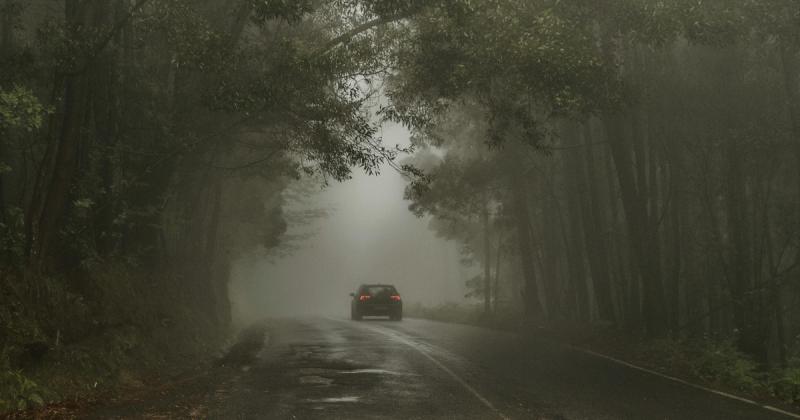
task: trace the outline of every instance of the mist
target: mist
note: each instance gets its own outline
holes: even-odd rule
[[[511,419],[739,419],[800,418],[800,1],[789,0],[0,0],[0,418]]]
[[[332,182],[328,187],[318,187],[312,195],[290,203],[285,210],[288,214],[310,210],[325,210],[326,215],[316,219],[309,225],[289,224],[287,237],[297,237],[287,252],[257,252],[233,262],[229,291],[234,322],[245,326],[255,320],[270,316],[323,315],[346,316],[349,312],[349,295],[361,284],[375,283],[395,285],[407,304],[437,305],[442,302],[465,302],[465,281],[476,269],[462,265],[458,243],[438,237],[429,227],[430,217],[417,217],[408,210],[409,201],[402,199],[408,180],[386,163],[377,176],[355,171],[352,179],[342,182]],[[410,132],[398,124],[386,123],[382,127],[382,136],[386,144],[408,147]]]

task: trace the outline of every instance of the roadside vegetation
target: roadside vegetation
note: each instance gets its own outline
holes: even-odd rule
[[[765,370],[750,357],[739,350],[731,339],[717,337],[667,338],[649,339],[603,325],[591,325],[561,321],[544,323],[534,328],[520,324],[519,312],[507,311],[487,317],[482,309],[482,303],[450,303],[428,306],[417,303],[408,305],[405,310],[408,317],[492,328],[523,334],[530,334],[538,339],[548,339],[592,351],[700,385],[765,402],[777,401],[784,404],[800,407],[800,359],[792,358],[786,367]]]
[[[232,334],[227,286],[231,261],[250,253],[270,253],[284,245],[286,189],[300,177],[317,183],[348,178],[352,168],[372,172],[398,151],[382,147],[366,107],[377,90],[367,84],[384,70],[382,48],[392,37],[389,23],[381,36],[358,36],[376,25],[357,29],[364,19],[391,18],[395,10],[382,8],[382,2],[351,2],[183,0],[1,0],[0,5],[0,413],[139,383],[149,375],[186,367],[210,355]]]
[[[399,71],[389,77],[390,116],[415,127],[415,154],[404,162],[424,174],[408,183],[406,193],[413,213],[431,219],[430,226],[441,236],[461,243],[464,261],[481,272],[467,281],[468,297],[482,302],[481,317],[450,307],[439,307],[431,317],[484,318],[510,311],[531,330],[540,325],[602,326],[642,344],[669,343],[677,360],[701,377],[728,378],[738,387],[756,388],[756,383],[793,400],[800,328],[800,176],[800,103],[798,99],[800,36],[797,5],[783,0],[707,2],[677,1],[505,1],[448,14],[419,17],[417,42],[401,46]],[[731,356],[717,364],[714,353]]]
[[[375,174],[384,163],[407,176],[411,212],[430,219],[433,231],[462,245],[465,262],[481,269],[481,275],[467,281],[470,297],[480,302],[479,312],[444,306],[428,315],[533,329],[546,324],[600,325],[642,345],[636,353],[670,352],[657,356],[704,378],[796,401],[800,347],[800,12],[794,0],[666,1],[645,0],[0,0],[0,410],[17,410],[123,382],[130,373],[209,353],[228,337],[231,327],[228,285],[231,263],[244,255],[272,252],[285,244],[287,188],[299,178],[324,183],[348,179],[353,169]],[[409,151],[386,146],[380,140],[380,119],[401,123],[414,132]]]

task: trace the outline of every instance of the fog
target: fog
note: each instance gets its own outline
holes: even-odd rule
[[[327,215],[316,219],[310,226],[291,222],[286,237],[297,238],[288,252],[255,253],[234,262],[229,289],[234,322],[241,325],[262,317],[321,314],[328,315],[349,315],[349,295],[361,283],[386,283],[396,285],[406,304],[422,303],[427,305],[464,300],[465,289],[464,281],[471,269],[460,264],[458,244],[438,237],[428,228],[429,218],[418,218],[408,211],[408,202],[402,198],[407,181],[397,172],[385,164],[378,176],[371,176],[355,170],[352,180],[344,182],[332,182],[305,200],[290,202],[285,210],[289,214],[318,209],[326,210]],[[387,145],[409,146],[409,132],[400,125],[384,124],[383,137]]]
[[[752,419],[800,412],[800,0],[0,0],[0,419],[5,418],[498,418],[697,418]]]

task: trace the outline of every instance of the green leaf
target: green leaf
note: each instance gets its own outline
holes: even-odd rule
[[[33,403],[36,406],[40,406],[44,405],[44,401],[42,397],[37,393],[31,393],[28,397],[29,402]]]

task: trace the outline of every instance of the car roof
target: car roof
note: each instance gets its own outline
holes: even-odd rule
[[[362,287],[395,287],[394,285],[390,284],[363,284],[359,286]]]

